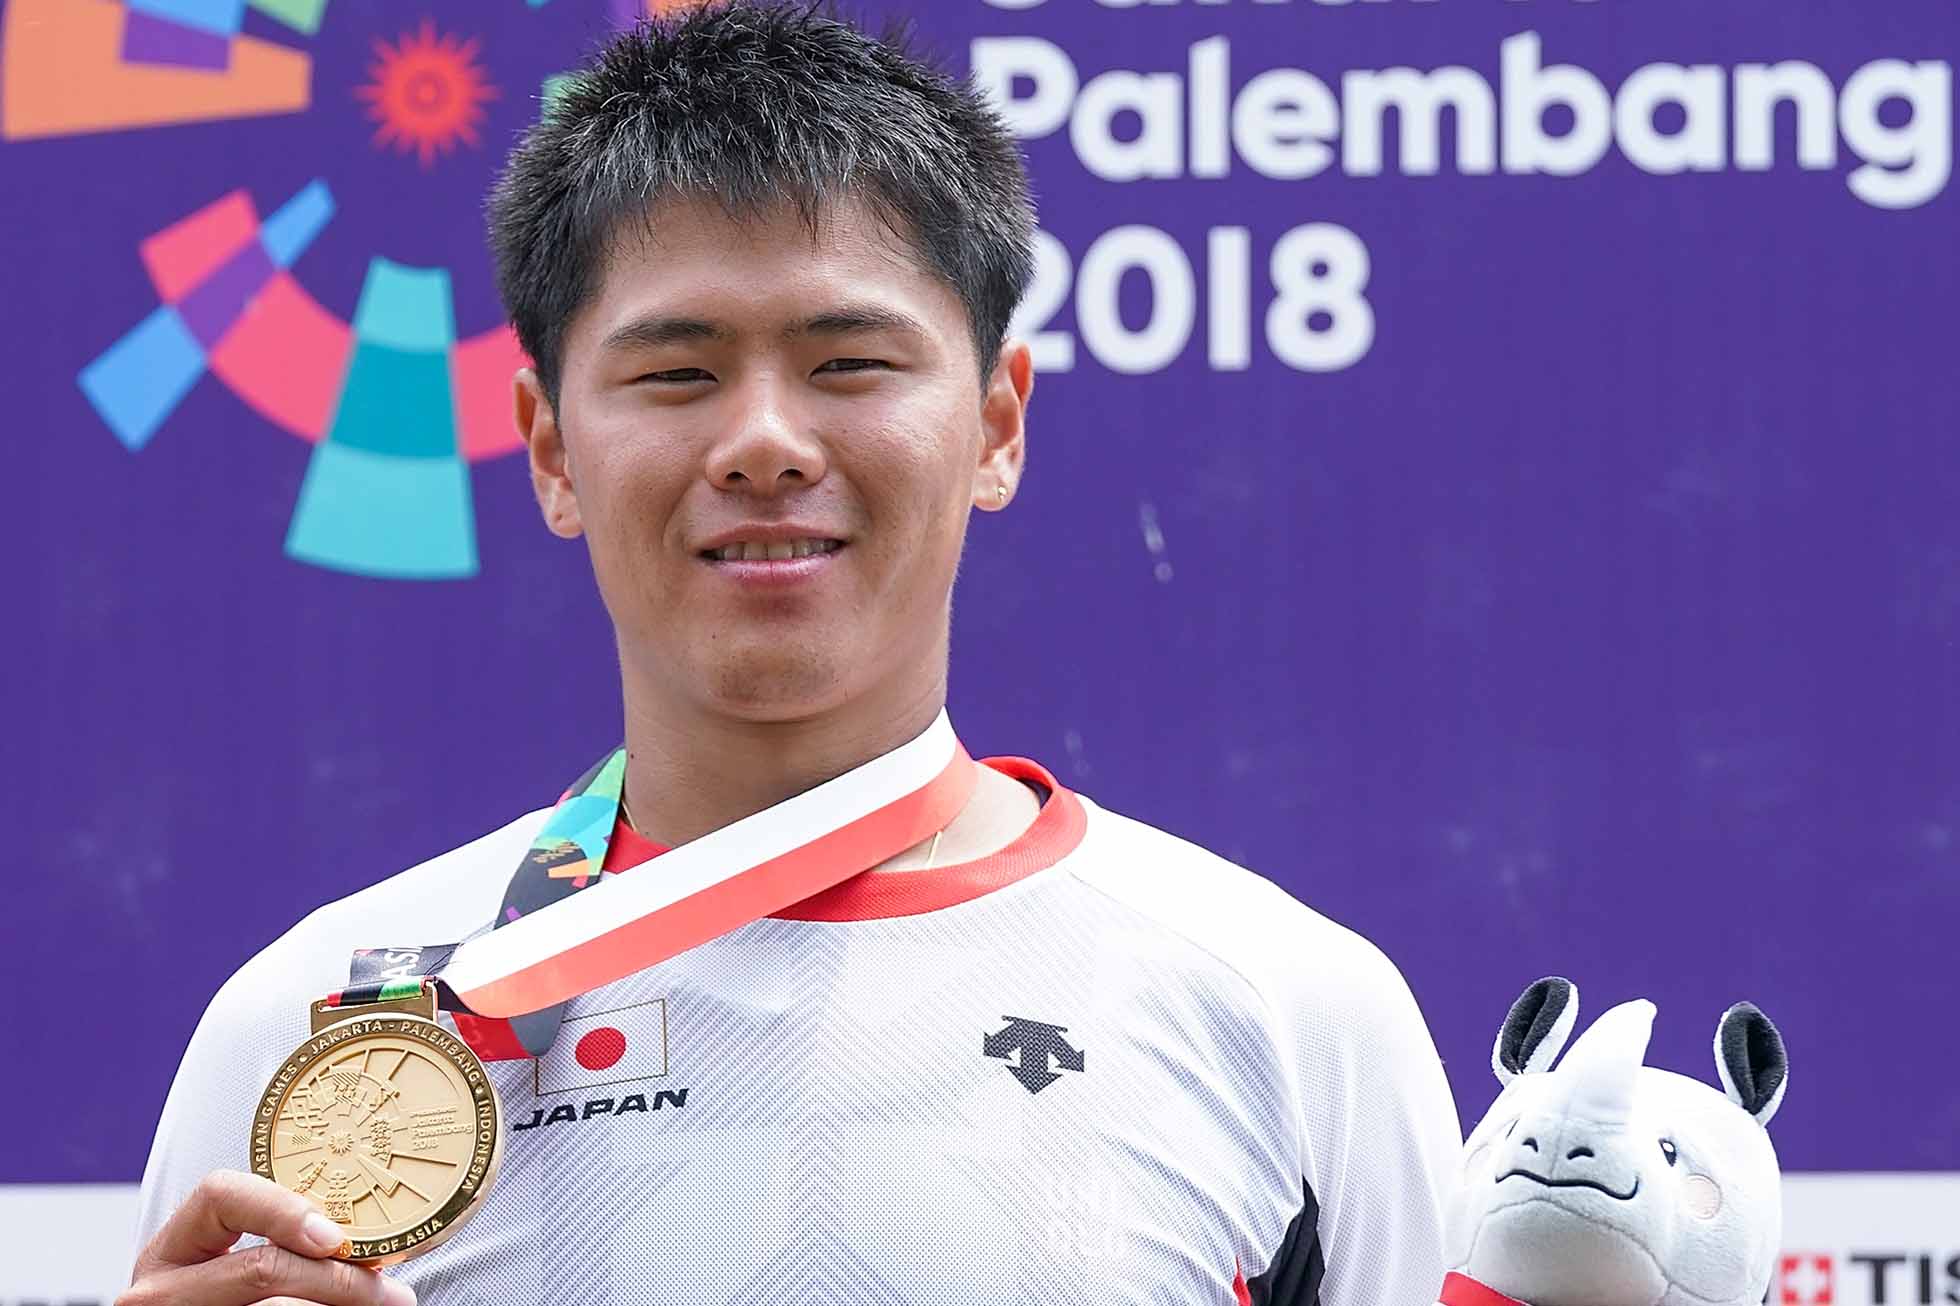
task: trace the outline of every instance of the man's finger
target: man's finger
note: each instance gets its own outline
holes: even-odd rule
[[[154,1237],[137,1262],[135,1278],[140,1279],[159,1270],[200,1264],[224,1254],[244,1234],[256,1234],[279,1246],[312,1258],[332,1254],[344,1240],[345,1234],[305,1198],[261,1177],[234,1171],[216,1171],[206,1176]]]
[[[161,1271],[137,1284],[118,1304],[123,1306],[236,1306],[288,1301],[308,1306],[415,1306],[413,1290],[363,1267],[336,1260],[315,1260],[269,1244],[223,1255],[200,1264]]]

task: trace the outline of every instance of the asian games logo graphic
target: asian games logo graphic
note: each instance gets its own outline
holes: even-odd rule
[[[424,580],[471,578],[479,571],[470,466],[517,450],[508,410],[509,375],[526,361],[507,323],[460,335],[450,268],[396,262],[378,250],[368,256],[351,322],[326,307],[300,279],[300,260],[339,213],[333,186],[302,171],[269,213],[240,185],[187,214],[171,214],[135,251],[158,305],[79,368],[78,385],[108,430],[133,454],[145,449],[208,372],[265,422],[312,445],[283,547],[302,563],[367,577]],[[481,37],[449,29],[413,5],[359,0],[7,0],[0,16],[0,140],[58,138],[304,114],[358,114],[371,148],[428,173],[483,145],[486,110],[509,93],[485,70]],[[365,22],[369,56],[358,83],[329,90],[315,85],[316,57],[306,48],[329,24]],[[697,0],[604,0],[608,23],[619,26],[686,7]],[[472,0],[463,13],[487,11],[492,0]],[[523,0],[533,10],[555,0]]]

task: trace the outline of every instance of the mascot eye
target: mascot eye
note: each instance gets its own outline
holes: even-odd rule
[[[1661,1139],[1659,1143],[1660,1149],[1669,1166],[1676,1166],[1678,1159],[1678,1151],[1674,1143],[1668,1139]]]

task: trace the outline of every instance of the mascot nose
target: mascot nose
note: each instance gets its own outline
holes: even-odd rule
[[[1596,1154],[1588,1140],[1592,1139],[1596,1122],[1557,1115],[1541,1115],[1519,1121],[1509,1140],[1510,1157],[1509,1165],[1552,1176],[1584,1172],[1586,1162],[1595,1159]]]
[[[1637,1078],[1650,1039],[1655,1008],[1650,1001],[1640,1000],[1619,1005],[1606,1013],[1579,1038],[1552,1076],[1561,1082],[1567,1113],[1602,1123],[1624,1122],[1630,1115]]]

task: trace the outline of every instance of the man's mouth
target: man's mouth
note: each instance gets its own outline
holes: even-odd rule
[[[703,551],[701,557],[712,561],[737,562],[783,561],[836,552],[844,546],[840,540],[821,538],[802,538],[793,540],[749,541],[738,541],[713,549]]]

